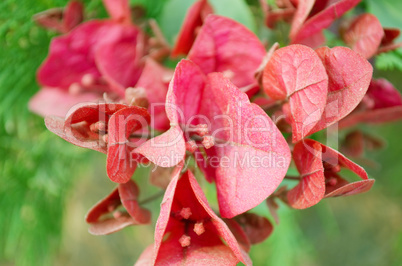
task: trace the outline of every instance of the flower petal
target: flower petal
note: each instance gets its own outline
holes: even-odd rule
[[[220,73],[213,73],[208,75],[208,86],[202,100],[203,104],[200,113],[206,116],[211,122],[211,129],[212,135],[216,140],[216,144],[213,148],[219,160],[219,165],[215,166],[216,172],[216,181],[221,217],[230,218],[251,209],[260,203],[272,193],[280,183],[285,175],[290,161],[290,152],[287,143],[273,122],[259,106],[250,103],[246,94],[242,92]],[[260,160],[254,164],[255,159]],[[254,191],[251,196],[249,191]]]
[[[255,83],[254,73],[257,70],[265,55],[265,48],[256,36],[243,25],[235,21],[228,18],[215,15],[209,15],[206,19],[189,53],[188,58],[199,66],[205,74],[213,72],[223,72],[230,76],[233,83],[240,88]]]
[[[298,209],[304,209],[312,206],[318,203],[324,197],[325,191],[325,184],[324,169],[322,161],[322,149],[320,143],[309,139],[296,143],[293,152],[293,158],[300,175],[301,180],[295,187],[288,191],[287,197],[290,207]]]
[[[320,59],[312,49],[306,46],[300,45],[292,45],[280,49],[276,51],[266,66],[263,73],[263,86],[264,90],[271,98],[281,100],[289,98],[290,111],[289,118],[292,128],[292,141],[296,142],[308,135],[311,130],[320,119],[324,110],[326,102],[328,87],[328,77],[324,67]]]
[[[344,47],[335,47],[331,49],[327,47],[323,47],[316,50],[317,53],[320,57],[326,69],[329,78],[328,85],[328,94],[325,109],[320,120],[310,132],[311,134],[323,129],[337,122],[353,111],[363,98],[369,86],[372,76],[373,69],[370,63],[360,55],[348,48]],[[359,69],[359,71],[354,70]]]
[[[176,57],[181,54],[185,55],[189,52],[195,40],[198,27],[201,27],[207,15],[213,13],[212,7],[207,0],[197,0],[188,10],[180,31],[176,40],[175,46],[172,49],[171,56]]]
[[[347,45],[355,51],[359,53],[368,59],[375,55],[377,51],[380,46],[382,39],[384,35],[384,31],[379,20],[374,15],[366,13],[361,15],[354,19],[350,26],[345,33],[343,37]]]

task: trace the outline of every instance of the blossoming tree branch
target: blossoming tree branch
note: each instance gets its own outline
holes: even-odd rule
[[[42,12],[33,18],[37,23],[60,34],[52,40],[47,57],[38,70],[37,78],[41,88],[28,104],[32,111],[44,117],[48,129],[72,144],[106,154],[107,175],[118,187],[89,210],[85,221],[90,224],[89,232],[96,235],[110,234],[131,225],[150,224],[152,215],[157,215],[154,244],[144,250],[135,265],[235,265],[240,262],[250,266],[252,262],[248,254],[251,245],[257,244],[269,237],[273,229],[272,221],[251,211],[263,202],[278,224],[277,208],[284,205],[297,209],[304,209],[315,205],[325,198],[353,195],[369,191],[374,183],[363,168],[347,157],[363,156],[365,147],[376,142],[374,138],[356,129],[356,124],[394,122],[402,117],[402,97],[393,85],[385,79],[372,79],[373,69],[369,59],[402,46],[394,40],[399,36],[399,29],[383,28],[375,15],[362,13],[351,19],[344,19],[343,14],[354,8],[360,0],[317,1],[313,0],[277,0],[274,7],[261,0],[259,12],[264,16],[264,27],[273,30],[281,23],[288,26],[287,41],[280,44],[263,41],[243,25],[229,18],[215,14],[214,6],[206,0],[195,1],[188,11],[175,43],[171,46],[154,20],[134,25],[129,0],[103,0],[110,18],[85,20],[84,5],[73,0],[55,16],[54,10]],[[160,201],[160,210],[149,210],[138,200],[141,189],[132,177],[138,167],[145,165],[157,166],[159,171],[147,178],[164,193],[163,197],[148,195],[150,200]],[[323,143],[322,131],[333,126],[339,130],[349,130],[340,147],[345,155]],[[210,206],[202,187],[203,179],[215,185],[218,207]],[[340,41],[346,46],[327,47],[324,32],[330,29],[339,32]],[[342,168],[353,172],[358,181],[349,181]],[[174,69],[164,64],[169,60],[176,63]],[[282,185],[285,178],[293,182],[291,186]]]

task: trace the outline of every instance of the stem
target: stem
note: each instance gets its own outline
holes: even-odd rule
[[[300,176],[285,176],[284,178],[286,179],[293,180],[300,180]]]
[[[168,43],[161,30],[159,26],[156,21],[157,20],[151,19],[149,20],[149,24],[158,41],[160,41],[161,45],[169,49],[170,48]]]
[[[155,136],[148,134],[136,134],[134,133],[130,135],[129,138],[145,138],[150,139],[155,137]]]
[[[160,191],[149,197],[142,200],[138,202],[139,205],[143,205],[151,202],[159,198],[164,195],[165,191],[163,190],[161,191]]]

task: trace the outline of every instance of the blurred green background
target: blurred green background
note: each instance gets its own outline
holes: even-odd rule
[[[55,35],[36,26],[31,19],[33,14],[54,7],[65,6],[66,0],[1,0],[0,8],[0,265],[132,265],[143,249],[153,241],[153,226],[130,227],[112,235],[95,237],[89,234],[84,219],[87,210],[101,198],[110,192],[114,186],[105,175],[105,156],[70,145],[46,130],[42,118],[30,113],[27,108],[27,102],[39,88],[35,80],[35,71],[46,56],[50,39]],[[280,223],[267,241],[252,248],[251,256],[256,265],[402,265],[402,178],[401,143],[402,122],[379,126],[364,126],[362,129],[385,140],[388,146],[365,156],[377,164],[364,165],[370,176],[376,179],[375,187],[368,193],[351,197],[328,199],[307,210],[293,210],[283,207],[279,211]],[[181,0],[160,1],[156,0],[135,0],[131,3],[144,6],[146,16],[156,18],[170,42],[173,40],[183,19],[185,11],[193,1]],[[229,16],[243,23],[258,34],[262,34],[252,13],[258,0],[213,0],[213,5],[219,14]],[[402,27],[402,17],[398,13],[402,8],[402,1],[387,1],[366,0],[361,3],[358,10],[371,12],[377,15],[384,26]],[[375,76],[389,78],[400,90],[402,87],[402,53],[401,50],[377,57]],[[85,0],[87,16],[105,17],[106,13],[100,0],[93,1]],[[141,177],[146,170],[136,172],[136,179],[142,187],[146,187],[148,180]],[[157,211],[159,203],[155,202],[147,206]],[[260,206],[258,212],[269,216],[268,211]],[[144,190],[143,196],[153,192]]]

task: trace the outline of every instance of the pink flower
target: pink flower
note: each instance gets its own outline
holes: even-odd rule
[[[251,261],[248,255],[239,244],[227,225],[217,216],[209,206],[205,196],[192,173],[189,170],[180,177],[181,167],[178,167],[175,172],[162,201],[160,214],[156,225],[155,236],[155,243],[147,248],[140,257],[135,265],[236,265],[239,261],[247,265],[251,265]]]
[[[355,111],[339,122],[339,128],[344,128],[353,126],[359,123],[368,123],[377,124],[395,121],[402,119],[402,97],[400,93],[390,82],[385,79],[373,79],[370,84],[369,88],[362,102]]]
[[[30,110],[42,115],[53,115],[64,116],[71,107],[77,103],[100,98],[105,91],[111,98],[120,99],[124,97],[125,89],[135,85],[141,74],[143,66],[141,60],[145,52],[145,35],[138,27],[130,23],[130,11],[127,0],[112,1],[104,0],[104,4],[111,15],[111,19],[89,21],[81,24],[68,33],[52,40],[48,57],[43,63],[38,71],[37,76],[39,82],[43,88],[30,102]],[[57,106],[46,103],[61,97]],[[48,95],[52,100],[47,99]]]
[[[374,183],[374,179],[369,179],[364,169],[347,158],[338,152],[316,141],[310,139],[306,139],[297,143],[294,148],[293,153],[293,158],[300,175],[300,182],[286,194],[290,206],[294,208],[301,209],[310,207],[318,203],[321,199],[331,197],[353,195],[369,191]],[[359,176],[363,180],[350,183],[341,177],[339,173],[342,167],[350,170]]]
[[[112,182],[125,183],[129,181],[137,166],[133,151],[136,146],[140,145],[141,141],[130,135],[135,132],[148,127],[150,120],[149,112],[144,108],[119,104],[97,104],[93,103],[77,107],[67,117],[65,121],[61,118],[52,116],[46,117],[45,121],[48,129],[59,136],[73,144],[78,146],[95,150],[107,154],[107,173]],[[129,140],[136,141],[133,143]]]
[[[262,109],[249,101],[248,97],[220,73],[212,73],[205,76],[198,66],[188,60],[182,60],[177,66],[166,99],[166,112],[171,124],[170,129],[161,135],[149,140],[134,150],[141,154],[157,165],[164,167],[171,167],[182,161],[187,151],[194,152],[206,175],[207,180],[216,182],[220,212],[223,217],[231,218],[252,208],[259,204],[277,188],[286,173],[290,160],[289,148],[284,138],[275,125]],[[206,151],[205,156],[214,158],[215,163],[211,163],[208,158],[199,157],[198,148]],[[263,157],[265,161],[256,167],[249,159]],[[238,160],[247,160],[245,164],[238,164]],[[220,162],[222,158],[231,165]],[[261,131],[255,130],[255,128],[265,128]],[[254,193],[250,194],[251,189]]]
[[[131,180],[126,183],[119,184],[117,188],[113,190],[111,194],[97,203],[96,205],[91,208],[86,216],[86,222],[90,224],[89,233],[96,235],[103,235],[113,233],[120,230],[126,226],[144,224],[150,223],[151,219],[151,214],[148,210],[141,208],[138,202],[139,189],[135,182]],[[119,206],[124,206],[125,211],[118,210]]]

